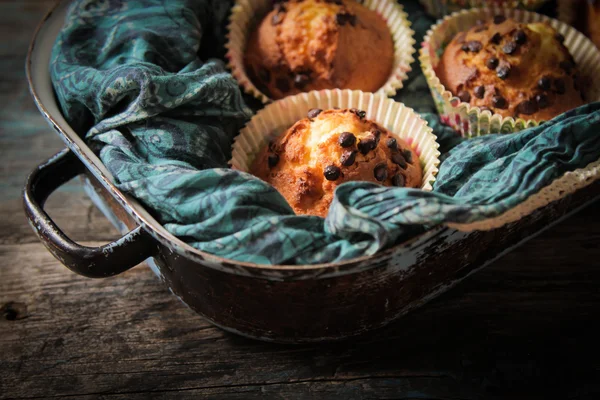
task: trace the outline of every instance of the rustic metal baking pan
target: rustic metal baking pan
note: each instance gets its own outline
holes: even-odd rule
[[[98,158],[62,117],[54,96],[48,68],[51,49],[64,20],[68,2],[63,1],[50,11],[39,26],[31,43],[26,66],[31,92],[39,110],[68,147],[37,167],[28,178],[24,192],[25,211],[34,230],[53,255],[75,273],[94,278],[116,275],[146,260],[165,285],[187,305],[214,324],[234,333],[262,340],[299,343],[342,339],[381,327],[451,288],[467,276],[548,227],[600,197],[600,181],[591,179],[571,194],[563,193],[541,208],[521,209],[512,218],[489,222],[483,225],[437,227],[412,240],[375,255],[339,263],[299,266],[267,266],[229,260],[198,251],[170,234],[134,199],[119,191],[112,183],[111,176]],[[57,188],[70,179],[82,175],[89,193],[95,202],[124,234],[122,238],[99,248],[82,247],[66,236],[43,210],[44,201]]]

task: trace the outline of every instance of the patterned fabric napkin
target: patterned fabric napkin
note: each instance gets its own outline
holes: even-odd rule
[[[233,138],[252,114],[251,99],[246,100],[218,57],[223,57],[224,27],[231,0],[78,0],[72,4],[63,29],[55,43],[50,69],[56,94],[67,120],[95,150],[115,178],[118,187],[140,200],[167,230],[198,249],[231,259],[268,264],[305,264],[339,261],[359,256],[370,255],[443,222],[470,222],[498,215],[516,205],[564,173],[584,166],[600,157],[600,103],[581,107],[540,126],[514,135],[491,135],[465,142],[439,123],[423,76],[416,61],[409,79],[397,99],[423,113],[439,138],[444,155],[434,192],[400,188],[388,188],[368,183],[347,183],[339,187],[327,219],[295,215],[282,196],[267,184],[250,175],[226,168]],[[433,22],[414,1],[404,1],[419,41]]]

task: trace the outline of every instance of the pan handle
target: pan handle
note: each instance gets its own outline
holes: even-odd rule
[[[51,193],[63,184],[84,172],[85,167],[75,154],[68,149],[64,149],[37,167],[28,177],[25,185],[23,197],[25,211],[30,224],[42,242],[54,256],[72,271],[81,275],[92,278],[101,278],[117,275],[135,266],[153,255],[157,248],[153,238],[141,227],[137,227],[114,242],[98,247],[88,247],[79,245],[67,237],[57,226],[43,209],[45,202]]]

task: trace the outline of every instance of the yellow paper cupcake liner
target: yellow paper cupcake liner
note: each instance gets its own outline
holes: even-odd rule
[[[226,46],[227,50],[226,56],[229,68],[232,74],[246,93],[250,94],[264,103],[272,101],[266,94],[261,92],[248,77],[244,64],[244,56],[247,43],[250,34],[263,16],[267,14],[271,7],[273,0],[236,0],[235,4],[232,9],[229,21]],[[393,0],[363,0],[362,3],[365,7],[378,13],[386,22],[394,40],[394,59],[392,71],[387,81],[377,92],[389,96],[394,96],[403,86],[403,81],[407,79],[408,74],[411,70],[410,66],[414,59],[415,47],[414,32],[410,27],[410,23],[407,15],[403,10],[402,6]]]
[[[427,13],[437,18],[465,9],[473,8],[492,7],[515,8],[527,10],[535,10],[548,0],[420,0],[420,2],[424,7]]]
[[[452,127],[466,137],[474,137],[492,133],[513,133],[542,123],[533,120],[515,119],[511,117],[503,117],[461,101],[442,85],[434,70],[440,60],[444,48],[457,33],[464,31],[475,25],[477,20],[484,20],[500,14],[522,23],[540,22],[545,21],[565,37],[564,44],[573,56],[581,75],[589,78],[590,82],[583,91],[587,102],[600,101],[600,80],[596,78],[600,75],[600,52],[589,39],[573,28],[559,21],[536,13],[513,9],[496,8],[464,10],[446,17],[431,28],[426,35],[422,44],[419,60],[436,105],[438,112],[443,123]]]
[[[270,140],[282,134],[297,121],[306,117],[308,111],[312,108],[330,109],[335,107],[344,108],[357,108],[366,112],[366,118],[377,123],[408,143],[418,155],[423,169],[422,189],[431,192],[440,163],[437,138],[425,121],[411,109],[382,95],[357,91],[335,89],[302,93],[272,102],[258,112],[244,127],[234,141],[230,163],[233,169],[248,172],[256,156]]]

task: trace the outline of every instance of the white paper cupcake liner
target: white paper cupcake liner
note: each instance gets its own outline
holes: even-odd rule
[[[437,18],[465,9],[471,8],[492,7],[494,6],[508,8],[515,8],[529,10],[535,10],[548,0],[420,0],[420,2],[424,7],[427,13]]]
[[[282,134],[297,121],[306,117],[308,111],[312,108],[330,109],[335,107],[344,108],[357,108],[366,112],[366,118],[372,120],[388,130],[396,136],[407,142],[419,157],[423,170],[422,190],[431,191],[438,170],[440,153],[438,149],[437,137],[433,134],[432,130],[423,119],[411,109],[380,94],[375,94],[356,91],[333,89],[297,94],[271,103],[257,113],[240,132],[234,141],[230,165],[235,169],[248,172],[257,154],[268,144],[269,140]]]
[[[266,94],[261,92],[248,77],[244,64],[244,55],[248,39],[253,29],[263,16],[267,14],[271,7],[273,0],[236,0],[231,13],[228,28],[226,47],[227,51],[226,55],[228,66],[234,77],[242,87],[246,93],[250,94],[264,103],[272,101]],[[403,81],[407,79],[408,74],[411,70],[410,64],[414,61],[415,46],[414,32],[410,27],[410,23],[407,16],[402,7],[394,0],[363,0],[362,4],[367,8],[376,12],[385,20],[393,37],[394,45],[394,58],[393,67],[387,82],[375,93],[393,96],[403,87]]]
[[[540,22],[545,21],[565,37],[564,43],[574,58],[581,76],[586,77],[589,81],[584,90],[586,101],[591,102],[600,100],[600,68],[600,52],[590,40],[575,29],[564,23],[536,13],[513,9],[493,8],[465,10],[455,13],[442,19],[428,31],[421,48],[419,60],[442,121],[466,137],[473,137],[493,133],[511,133],[530,127],[536,126],[542,123],[533,120],[515,119],[511,117],[503,117],[461,101],[442,85],[435,73],[434,69],[439,62],[444,48],[457,33],[464,31],[475,25],[477,20],[488,19],[500,14],[522,23]]]

